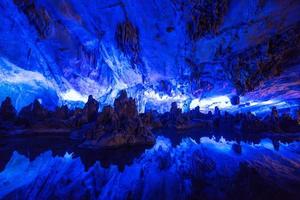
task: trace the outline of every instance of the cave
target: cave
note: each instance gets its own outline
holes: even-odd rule
[[[300,195],[300,0],[88,0],[1,0],[0,5],[0,199],[171,199],[299,199]]]

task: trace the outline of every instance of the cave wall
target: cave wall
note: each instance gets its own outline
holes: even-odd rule
[[[140,111],[157,106],[167,109],[170,101],[178,101],[182,107],[195,99],[211,98],[217,96],[245,95],[256,90],[266,81],[269,81],[290,69],[298,69],[300,41],[299,37],[300,17],[300,3],[296,0],[222,0],[142,0],[138,1],[124,0],[4,0],[0,2],[0,76],[1,100],[7,95],[12,96],[18,109],[37,98],[50,107],[57,104],[66,103],[77,105],[87,100],[87,95],[92,94],[104,104],[111,102],[120,89],[127,89],[129,94],[137,98]]]

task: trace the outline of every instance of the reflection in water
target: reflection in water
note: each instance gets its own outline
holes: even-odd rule
[[[78,148],[78,145],[82,142],[69,139],[69,134],[64,134],[62,133],[58,135],[48,134],[30,136],[30,135],[23,136],[5,137],[0,139],[0,152],[1,156],[0,163],[0,170],[3,170],[6,164],[11,157],[14,151],[16,151],[32,160],[33,160],[42,153],[49,150],[54,154],[52,155],[64,156],[66,152],[73,153],[73,157],[79,157],[87,170],[91,166],[97,161],[100,161],[103,167],[108,167],[113,164],[118,166],[120,170],[123,170],[126,165],[132,164],[133,160],[141,155],[145,151],[145,147],[131,147],[115,149],[103,149],[99,150],[91,149]],[[270,148],[277,150],[279,150],[279,142],[288,143],[295,141],[300,141],[300,134],[292,134],[288,136],[287,134],[282,135],[266,134],[262,138],[263,134],[245,134],[241,135],[227,131],[210,131],[195,129],[191,129],[187,131],[178,131],[170,129],[166,129],[162,130],[156,130],[155,132],[157,136],[162,135],[170,139],[173,146],[179,145],[183,138],[190,138],[198,141],[200,137],[205,137],[214,138],[217,142],[224,138],[227,140],[236,141],[239,145],[241,141],[251,144],[252,143],[257,144],[262,143],[262,139],[267,138],[271,139]]]
[[[228,141],[222,137],[218,140],[205,137],[195,140],[188,138],[184,139],[178,144],[174,146],[170,139],[159,136],[155,145],[140,155],[136,155],[136,158],[121,171],[115,166],[104,168],[97,162],[86,170],[81,160],[72,157],[69,153],[56,157],[47,151],[30,162],[26,157],[15,152],[12,156],[4,171],[0,172],[0,198],[5,197],[15,200],[17,197],[39,199],[51,198],[74,199],[129,199],[191,199],[199,197],[206,199],[268,199],[272,198],[279,199],[295,199],[299,196],[300,180],[300,142],[294,142],[287,144],[279,142],[274,146],[272,141],[264,138],[259,144],[250,144],[243,142]]]
[[[236,132],[230,131],[228,129],[212,130],[209,131],[204,129],[195,128],[187,130],[182,130],[166,129],[156,130],[156,135],[162,135],[167,137],[171,139],[173,145],[179,145],[183,138],[193,138],[191,139],[197,140],[201,137],[206,137],[215,138],[218,142],[223,136],[226,140],[237,141],[235,142],[239,143],[242,141],[248,143],[252,143],[256,144],[260,143],[262,139],[267,138],[271,139],[275,146],[278,146],[278,143],[281,142],[286,143],[290,143],[294,141],[300,141],[300,133],[296,134],[295,133],[289,134],[286,133],[282,134],[265,133],[265,134],[260,133],[258,134],[248,134],[246,133],[240,134]]]
[[[68,134],[63,134],[54,136],[53,134],[51,134],[37,136],[24,136],[1,138],[0,143],[0,152],[1,156],[0,161],[0,170],[3,170],[6,164],[11,157],[14,151],[16,151],[32,160],[33,160],[37,157],[42,153],[48,151],[52,151],[53,155],[64,156],[66,152],[73,153],[73,157],[79,157],[87,170],[91,166],[97,161],[101,161],[101,165],[104,167],[108,167],[113,164],[118,166],[121,171],[124,167],[124,166],[132,163],[133,159],[140,156],[144,151],[146,147],[132,147],[116,149],[105,149],[99,150],[78,148],[79,143],[81,142],[77,141],[70,140]]]

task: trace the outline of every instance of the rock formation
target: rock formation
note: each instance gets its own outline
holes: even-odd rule
[[[105,106],[102,112],[98,114],[95,126],[89,130],[85,142],[80,146],[90,148],[112,148],[124,146],[143,145],[150,145],[154,144],[155,140],[154,136],[148,128],[148,127],[144,125],[141,118],[138,114],[136,106],[135,100],[127,97],[126,91],[121,91],[117,99],[116,97],[114,104],[114,108],[110,106]]]
[[[24,123],[25,123],[29,125],[32,125],[38,121],[42,121],[48,118],[49,116],[49,112],[48,110],[44,108],[38,100],[35,100],[34,102],[23,108],[21,110],[19,114],[19,118],[23,124]]]
[[[85,118],[86,118],[88,122],[94,121],[96,119],[99,107],[99,105],[98,101],[95,100],[92,95],[90,95],[87,102],[84,107],[83,110],[83,114]]]
[[[189,116],[184,114],[180,108],[179,109],[176,102],[172,102],[170,111],[161,115],[160,120],[161,121],[163,126],[168,128],[177,129],[186,129],[191,127]]]
[[[68,107],[69,106],[64,105],[60,107],[57,107],[53,113],[51,113],[51,116],[54,118],[61,120],[66,120],[71,116],[71,112]]]
[[[230,100],[232,105],[236,105],[240,104],[240,97],[237,95],[233,95],[235,96],[232,96]]]
[[[11,121],[15,120],[17,115],[16,110],[12,104],[11,98],[9,97],[7,97],[2,103],[0,109],[0,119],[4,120],[5,121]]]
[[[91,95],[83,108],[77,108],[74,110],[69,110],[67,106],[58,107],[53,111],[49,111],[37,100],[22,109],[18,116],[9,98],[2,102],[0,115],[1,119],[0,126],[2,130],[1,134],[14,134],[14,130],[19,130],[18,133],[51,132],[72,132],[71,139],[82,140],[81,147],[88,148],[113,148],[125,146],[140,145],[150,145],[154,143],[155,138],[151,130],[156,129],[164,130],[169,129],[185,131],[195,128],[209,132],[222,132],[226,131],[235,134],[244,135],[251,134],[256,135],[262,133],[296,133],[300,132],[299,116],[299,111],[296,112],[296,116],[292,117],[289,113],[285,112],[280,114],[276,107],[272,107],[270,113],[264,118],[256,116],[250,112],[233,114],[226,111],[222,111],[216,106],[213,115],[211,111],[206,114],[200,112],[200,108],[198,107],[185,113],[178,107],[176,102],[173,102],[169,112],[161,114],[155,111],[149,111],[145,113],[138,113],[135,99],[128,97],[127,92],[123,89],[114,102],[114,106],[104,106],[102,111],[98,113],[99,103]]]
[[[1,98],[10,95],[18,111],[34,99],[41,99],[45,107],[54,109],[61,101],[75,108],[78,103],[84,104],[87,96],[91,94],[103,105],[112,105],[117,92],[122,89],[131,90],[130,96],[136,99],[140,111],[161,108],[164,112],[169,111],[169,104],[174,101],[182,104],[198,98],[202,99],[214,95],[219,96],[236,94],[243,96],[256,89],[261,95],[260,85],[290,70],[289,78],[299,70],[299,52],[300,47],[299,32],[299,0],[275,1],[270,2],[263,0],[252,1],[228,0],[176,0],[159,2],[151,1],[146,3],[126,0],[112,2],[103,0],[99,2],[86,0],[70,1],[6,0],[0,2],[0,21],[6,29],[1,29],[0,38],[4,38],[0,43],[0,80]],[[281,87],[275,88],[271,84],[267,87],[274,89],[276,94],[271,97],[285,94],[280,100],[285,101],[290,100],[299,101],[299,84],[285,90]],[[249,95],[249,100],[260,100],[264,98]],[[162,96],[168,102],[159,100]],[[231,101],[235,105],[239,101]],[[290,95],[292,89],[294,95]],[[296,84],[297,80],[291,81]]]

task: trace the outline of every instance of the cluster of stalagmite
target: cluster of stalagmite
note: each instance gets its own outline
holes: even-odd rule
[[[99,112],[99,103],[90,95],[84,107],[73,110],[69,110],[67,106],[57,107],[55,111],[50,111],[43,107],[38,100],[23,108],[18,114],[12,104],[10,98],[6,98],[2,103],[0,110],[1,128],[1,134],[9,135],[18,133],[20,134],[40,132],[71,132],[71,138],[82,140],[81,147],[92,148],[113,148],[122,146],[143,145],[151,145],[155,143],[155,138],[151,130],[163,129],[184,130],[188,130],[194,128],[207,131],[214,131],[225,130],[236,133],[248,134],[269,133],[295,133],[300,132],[300,109],[293,117],[288,113],[279,114],[276,107],[272,107],[269,114],[262,118],[256,116],[250,112],[244,113],[231,114],[225,111],[223,115],[217,106],[214,112],[201,113],[199,107],[184,113],[178,107],[176,102],[172,103],[170,111],[162,114],[155,111],[149,111],[145,113],[138,113],[136,103],[134,99],[128,97],[126,91],[121,91],[115,100],[113,106],[104,106],[103,110]]]

